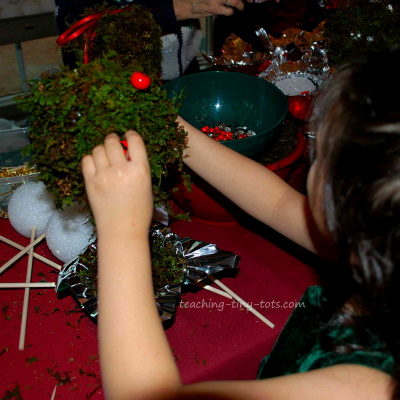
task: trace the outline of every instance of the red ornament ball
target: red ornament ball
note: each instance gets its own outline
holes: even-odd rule
[[[143,90],[147,89],[150,85],[151,84],[151,80],[149,76],[141,72],[134,72],[131,76],[130,80],[133,87],[139,90]]]

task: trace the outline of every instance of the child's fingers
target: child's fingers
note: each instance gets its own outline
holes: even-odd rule
[[[148,158],[146,148],[143,140],[137,132],[131,130],[126,132],[125,136],[127,140],[128,144],[128,152],[131,162],[135,163],[148,163]]]
[[[120,142],[120,138],[114,133],[112,133],[105,138],[105,140],[104,144],[107,156],[108,159],[110,164],[113,165],[118,164],[122,162],[126,162],[126,157],[125,157],[123,149]]]
[[[87,155],[82,158],[82,172],[84,176],[85,179],[95,175],[96,171],[96,168],[94,163],[93,158],[91,155]]]
[[[109,165],[109,161],[107,157],[104,145],[98,145],[93,149],[92,154],[92,158],[96,169],[96,173],[103,169],[108,167]]]

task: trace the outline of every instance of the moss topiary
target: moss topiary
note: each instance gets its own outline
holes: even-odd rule
[[[110,50],[115,52],[111,60],[125,68],[140,65],[140,70],[153,77],[160,77],[162,54],[161,29],[150,12],[140,6],[134,5],[123,8],[112,7],[105,5],[93,8],[87,8],[82,16],[82,20],[88,17],[88,22],[76,29],[88,27],[84,33],[69,41],[64,47],[65,51],[78,53],[82,58],[82,52],[86,47],[89,60],[101,58],[108,56]],[[92,31],[90,25],[93,21],[97,21]]]
[[[389,5],[388,1],[382,0],[343,0],[339,2],[338,7],[326,20],[323,30],[323,35],[325,39],[325,44],[330,65],[335,68],[340,64],[351,58],[357,58],[362,52],[400,43],[400,14],[398,9]]]
[[[136,90],[130,83],[131,73],[106,57],[81,66],[73,71],[66,69],[53,74],[45,74],[31,86],[29,94],[23,97],[22,108],[29,112],[29,127],[31,143],[27,149],[31,154],[33,163],[41,173],[40,178],[54,196],[56,204],[59,208],[77,201],[82,204],[87,204],[87,199],[80,165],[82,156],[91,152],[94,147],[103,141],[107,134],[114,132],[122,136],[129,129],[137,130],[144,139],[148,150],[152,176],[155,202],[163,205],[168,197],[167,192],[163,190],[163,178],[167,173],[169,166],[174,165],[181,169],[183,150],[186,144],[186,132],[175,123],[178,107],[171,102],[162,88],[155,84],[145,91]]]
[[[86,205],[87,201],[81,169],[81,160],[83,155],[90,153],[95,146],[103,142],[106,135],[112,132],[119,134],[122,139],[125,132],[130,129],[136,130],[144,138],[149,156],[155,204],[166,206],[169,211],[168,195],[169,189],[163,186],[170,166],[181,171],[183,150],[186,146],[186,132],[175,123],[179,106],[179,95],[177,101],[171,101],[161,87],[159,79],[161,50],[160,32],[150,13],[137,6],[128,11],[102,17],[91,50],[94,59],[88,64],[80,63],[74,71],[66,67],[57,72],[44,74],[37,80],[32,81],[29,92],[21,97],[21,108],[28,112],[31,144],[26,150],[31,154],[32,162],[40,172],[40,178],[54,196],[57,207],[61,208],[76,201]],[[142,71],[153,79],[149,88],[145,90],[137,90],[130,82],[130,77],[134,71]],[[134,59],[126,54],[131,45],[123,46],[128,26],[136,31],[136,41],[142,43],[140,38],[148,44],[133,51]],[[132,26],[128,24],[132,17],[140,13],[140,19]],[[104,53],[109,46],[116,46],[118,51],[110,50]],[[154,65],[152,64],[154,53],[158,53]],[[155,36],[148,39],[150,33]]]

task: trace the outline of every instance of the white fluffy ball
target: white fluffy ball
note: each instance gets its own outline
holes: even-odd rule
[[[94,228],[88,218],[88,214],[81,211],[81,207],[74,205],[65,208],[63,211],[54,211],[48,222],[46,229],[46,236],[47,244],[52,253],[60,260],[65,263],[74,259],[90,244],[93,239]]]
[[[9,4],[7,5],[6,5],[2,8],[0,16],[2,18],[13,18],[18,17],[23,15],[23,12],[19,5],[13,4]]]
[[[33,227],[36,227],[36,237],[44,233],[48,222],[55,209],[55,205],[52,195],[48,192],[44,183],[42,182],[31,181],[19,186],[11,196],[8,206],[8,212],[10,223],[17,232],[24,236],[29,238]]]

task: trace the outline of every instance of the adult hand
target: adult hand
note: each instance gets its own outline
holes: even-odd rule
[[[244,5],[242,0],[173,0],[174,9],[177,20],[182,20],[196,18],[200,18],[215,15],[223,15],[228,16],[233,15],[234,11],[233,8],[240,10],[244,10]]]
[[[106,137],[104,144],[94,148],[92,154],[82,158],[82,169],[85,181],[86,190],[98,230],[118,231],[119,229],[123,232],[133,231],[148,235],[153,209],[152,193],[150,169],[145,146],[143,141],[139,134],[133,131],[128,131],[125,136],[128,143],[128,151],[126,157],[117,134],[111,134]]]

